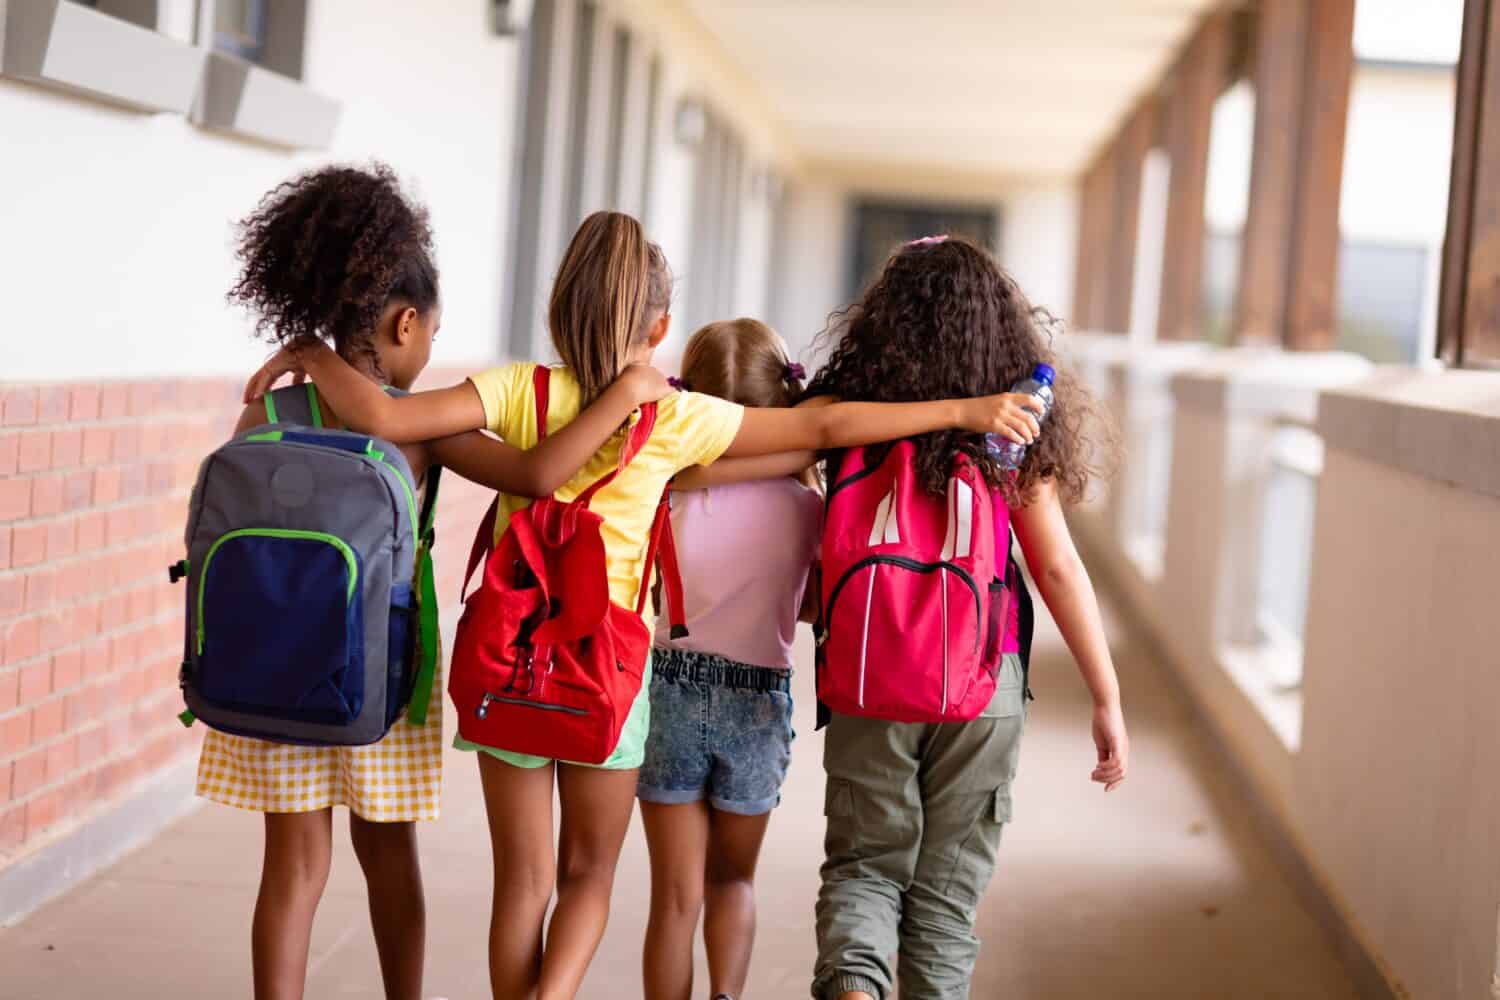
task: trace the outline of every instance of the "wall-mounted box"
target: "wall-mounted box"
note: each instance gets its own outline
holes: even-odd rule
[[[203,79],[202,96],[191,120],[202,127],[247,137],[286,147],[324,149],[330,145],[341,113],[341,103],[310,90],[299,82],[223,52],[209,52]]]
[[[149,28],[68,0],[0,0],[0,76],[76,93],[144,112],[169,111],[186,114],[192,106],[207,54],[201,49],[176,41]]]

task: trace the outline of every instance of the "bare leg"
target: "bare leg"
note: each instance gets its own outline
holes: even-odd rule
[[[305,813],[266,813],[265,818],[265,844],[262,876],[252,924],[252,965],[255,1000],[301,1000],[304,993],[311,929],[315,912],[327,882],[331,860],[331,808]]]
[[[704,934],[710,973],[712,995],[726,994],[734,998],[741,997],[747,980],[755,933],[756,913],[753,879],[771,813],[748,817],[713,809],[711,813],[706,875]]]
[[[690,1000],[693,977],[693,940],[704,899],[704,877],[709,837],[709,810],[706,803],[660,804],[642,801],[640,805],[651,861],[651,891],[650,912],[643,953],[644,988],[646,1000]]]
[[[489,955],[492,992],[495,1000],[528,1000],[535,995],[540,976],[544,919],[552,891],[555,870],[552,827],[554,764],[534,769],[514,767],[483,753],[477,753],[492,843],[494,878]]]
[[[548,929],[542,962],[539,1000],[568,1000],[576,995],[606,927],[616,864],[634,807],[637,770],[607,770],[559,763],[557,780],[561,805],[561,822],[557,867],[557,901]]]
[[[425,904],[414,822],[374,823],[350,813],[350,830],[352,843],[366,879],[371,919],[387,1000],[420,1000],[425,952]]]

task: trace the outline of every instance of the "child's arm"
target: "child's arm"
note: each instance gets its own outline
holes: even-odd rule
[[[981,433],[995,433],[1030,444],[1040,432],[1041,403],[1030,395],[1007,393],[970,399],[912,403],[839,402],[791,409],[746,408],[737,434],[723,456],[730,458],[803,450],[822,451],[884,442],[952,428]]]
[[[1027,499],[1027,505],[1013,511],[1013,522],[1021,547],[1044,602],[1055,619],[1094,702],[1092,730],[1098,756],[1092,779],[1111,791],[1125,779],[1128,763],[1128,738],[1122,714],[1118,679],[1113,666],[1094,589],[1071,538],[1053,482],[1047,481],[1038,486]]]
[[[577,418],[530,450],[523,451],[473,432],[487,423],[478,392],[469,381],[443,389],[393,397],[354,369],[327,346],[318,341],[293,352],[283,348],[247,384],[247,397],[267,389],[286,371],[306,371],[347,427],[401,444],[439,438],[432,443],[434,460],[477,482],[519,496],[548,495],[570,480],[642,403],[658,399],[672,391],[663,375],[648,366],[632,366]]]
[[[696,466],[683,470],[673,481],[674,489],[691,490],[732,483],[797,475],[815,463],[818,457],[815,450],[788,451],[750,457],[733,457],[736,452],[733,444],[725,457],[708,466]],[[896,421],[923,421],[927,415],[911,409],[917,407],[939,407],[947,404],[861,404],[839,403],[832,396],[813,396],[798,405],[797,410],[832,409],[832,415],[827,417],[837,429],[838,414],[848,413],[843,419],[856,424],[873,417],[891,427],[896,426]],[[982,413],[986,401],[999,401],[994,412],[999,424],[990,430],[1019,444],[1029,445],[1039,432],[1039,423],[1031,411],[1040,409],[1032,396],[1005,395],[965,401],[960,404],[976,405]],[[940,426],[925,426],[873,440],[889,440],[950,426],[945,424]],[[861,440],[857,442],[847,441],[828,447],[847,447],[872,441]],[[906,409],[906,415],[888,413],[888,405]],[[857,433],[844,426],[832,433]],[[746,410],[746,420],[754,412],[766,412]],[[863,431],[868,425],[861,424],[858,430]]]
[[[583,434],[570,433],[575,423],[557,433],[551,440],[562,440],[563,444],[544,450],[541,446],[531,451],[522,450],[476,430],[427,442],[432,463],[446,467],[466,479],[491,489],[519,497],[537,497],[550,495],[567,482],[608,439],[612,430],[592,439]]]
[[[478,390],[468,381],[446,388],[393,397],[347,363],[323,341],[305,339],[276,353],[247,383],[245,397],[248,402],[266,393],[282,375],[295,372],[311,378],[347,426],[401,445],[422,442],[483,428],[487,422]],[[603,422],[606,417],[617,417],[609,428],[612,434],[639,405],[662,398],[672,391],[664,375],[645,365],[632,365],[616,379],[605,393],[573,422],[589,419],[591,424]],[[609,398],[604,414],[593,412]],[[585,437],[594,438],[593,426]]]

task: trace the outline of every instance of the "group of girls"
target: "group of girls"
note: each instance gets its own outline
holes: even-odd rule
[[[320,169],[273,189],[240,227],[240,276],[231,293],[280,351],[251,379],[238,431],[266,422],[261,395],[288,371],[312,379],[324,420],[400,444],[418,478],[436,463],[501,492],[497,532],[533,496],[571,497],[618,464],[624,426],[642,403],[657,402],[656,426],[645,448],[591,503],[603,518],[609,592],[614,603],[634,607],[656,502],[670,482],[689,636],[658,632],[645,680],[611,757],[594,767],[455,740],[478,759],[493,852],[494,882],[488,953],[492,995],[503,1000],[575,997],[605,930],[615,868],[637,800],[650,850],[652,894],[644,954],[644,993],[651,1000],[685,1000],[693,994],[693,939],[701,916],[714,998],[742,998],[751,972],[756,861],[790,761],[792,642],[798,623],[817,614],[808,578],[818,550],[821,503],[814,463],[842,448],[912,437],[934,469],[967,453],[1010,507],[1022,551],[1094,697],[1095,780],[1111,789],[1125,778],[1127,744],[1117,685],[1093,593],[1067,532],[1061,504],[1079,499],[1093,472],[1088,396],[1065,378],[1043,433],[1027,399],[1003,391],[1039,361],[1053,361],[1046,324],[986,252],[960,239],[922,240],[897,250],[868,291],[832,328],[829,361],[807,386],[776,333],[750,318],[712,323],[688,338],[679,380],[666,380],[650,363],[671,329],[672,271],[635,218],[605,211],[584,220],[559,265],[546,317],[559,365],[548,372],[548,428],[537,428],[532,363],[504,364],[445,389],[405,394],[427,364],[442,318],[429,221],[386,167]],[[881,803],[920,774],[922,793],[905,811],[947,810],[970,789],[1009,786],[1025,712],[1019,688],[1003,683],[990,710],[974,722],[933,728],[835,717],[825,740],[828,765],[901,744],[901,758],[858,781],[852,816],[830,820],[812,988],[816,998],[909,998],[966,996],[975,958],[974,907],[990,877],[1002,818],[996,811],[924,844],[921,815],[881,816]],[[200,795],[265,814],[265,857],[251,934],[256,997],[301,997],[313,917],[330,869],[332,807],[347,805],[388,998],[421,997],[425,915],[414,823],[438,816],[442,730],[435,711],[423,727],[400,720],[380,742],[364,747],[296,747],[211,732],[202,751]],[[894,852],[945,851],[954,853],[941,875],[910,867],[899,877],[885,867]],[[1001,471],[982,446],[988,432],[1031,446],[1018,472]]]

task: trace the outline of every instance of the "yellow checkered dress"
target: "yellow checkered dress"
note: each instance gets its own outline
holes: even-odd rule
[[[310,812],[342,804],[363,819],[374,822],[397,822],[436,819],[440,812],[443,696],[442,669],[437,669],[425,726],[412,726],[403,715],[380,741],[366,746],[332,747],[280,744],[209,730],[204,739],[197,779],[197,795],[236,808],[273,813]]]

